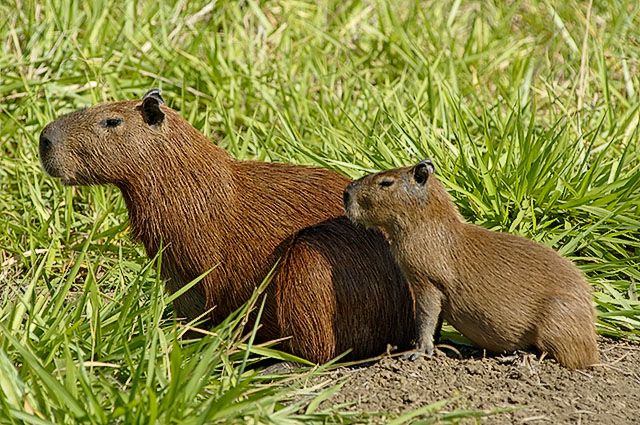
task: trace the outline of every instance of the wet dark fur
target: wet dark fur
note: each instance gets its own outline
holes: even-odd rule
[[[154,256],[163,245],[162,274],[171,293],[218,264],[196,287],[174,302],[177,315],[191,319],[213,306],[211,318],[216,324],[245,302],[279,258],[278,270],[267,290],[267,301],[259,333],[259,340],[290,337],[281,348],[316,362],[324,362],[350,348],[355,359],[381,354],[389,344],[407,348],[414,333],[413,303],[408,286],[392,257],[386,241],[380,233],[354,226],[343,216],[341,195],[350,180],[331,171],[293,165],[235,160],[166,106],[138,100],[103,104],[59,118],[43,129],[40,146],[42,163],[46,171],[69,185],[114,184],[121,189],[128,208],[132,235],[143,243],[149,256]],[[120,126],[108,127],[106,120],[122,118]]]
[[[434,176],[432,163],[427,159],[414,167],[398,168],[365,177],[351,184],[345,192],[345,209],[349,217],[356,222],[385,229],[391,241],[392,250],[411,286],[416,298],[418,336],[416,350],[429,353],[433,348],[431,337],[438,315],[442,312],[443,317],[477,345],[495,352],[511,351],[533,345],[555,357],[561,364],[569,368],[584,368],[599,361],[590,286],[576,267],[552,250],[523,237],[491,231],[464,222],[455,205],[442,185]]]

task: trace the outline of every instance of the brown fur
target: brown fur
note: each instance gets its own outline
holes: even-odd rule
[[[277,272],[267,289],[267,300],[259,334],[259,340],[289,337],[282,348],[315,362],[324,362],[349,349],[351,358],[357,359],[379,354],[390,344],[406,348],[414,332],[413,301],[407,284],[392,257],[386,241],[380,233],[353,226],[343,215],[341,195],[350,180],[331,171],[294,165],[236,160],[215,145],[172,110],[157,102],[148,101],[128,101],[103,104],[59,118],[43,130],[40,143],[41,159],[45,170],[68,185],[114,184],[121,189],[128,208],[132,235],[143,243],[149,256],[154,256],[163,246],[162,271],[170,292],[174,292],[195,278],[217,265],[197,286],[174,302],[177,315],[191,319],[213,306],[211,318],[216,324],[248,300],[255,289],[280,258]],[[105,128],[105,119],[122,118],[121,125]]]
[[[413,167],[398,168],[365,177],[351,184],[345,192],[345,209],[349,218],[358,223],[382,228],[388,233],[394,254],[416,297],[418,335],[417,352],[433,352],[432,333],[439,314],[477,345],[495,352],[504,352],[534,346],[552,355],[567,368],[584,368],[599,361],[590,286],[575,266],[552,250],[523,237],[491,231],[465,223],[444,187],[433,175],[433,165],[428,159]]]

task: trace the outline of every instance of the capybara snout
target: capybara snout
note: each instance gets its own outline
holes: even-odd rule
[[[345,189],[343,193],[343,202],[346,208],[349,204],[350,196],[350,192],[351,184],[349,184]]]
[[[53,177],[61,178],[64,184],[69,184],[75,174],[75,159],[69,156],[66,151],[69,147],[65,142],[64,125],[66,116],[49,124],[41,131],[39,139],[39,148],[40,160],[44,170]]]
[[[40,135],[39,140],[39,153],[42,165],[45,171],[50,175],[54,177],[61,177],[59,172],[52,162],[52,150],[55,142],[58,138],[53,134],[53,130],[51,124],[44,128]]]
[[[51,136],[48,133],[47,130],[46,126],[45,128],[40,135],[39,142],[39,152],[41,157],[45,157],[49,152],[51,148],[52,144]]]

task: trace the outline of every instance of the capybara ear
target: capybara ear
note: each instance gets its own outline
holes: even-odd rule
[[[145,123],[151,126],[159,125],[164,119],[165,114],[161,111],[160,104],[165,104],[165,103],[158,89],[149,90],[143,97],[142,103],[137,109],[141,110]]]
[[[435,167],[431,159],[425,159],[416,164],[413,170],[414,179],[419,185],[425,184],[428,179],[429,174],[435,174]]]
[[[151,89],[143,96],[143,100],[149,97],[152,97],[158,100],[161,104],[165,105],[166,103],[161,95],[160,89],[154,88],[152,89]]]

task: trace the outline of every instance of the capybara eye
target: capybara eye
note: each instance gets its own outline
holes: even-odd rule
[[[384,180],[380,182],[379,181],[379,186],[384,187],[388,187],[394,184],[394,181],[392,180]]]
[[[100,126],[107,128],[111,128],[115,127],[119,125],[123,122],[123,119],[119,118],[109,118],[111,119],[106,119],[100,122]]]

